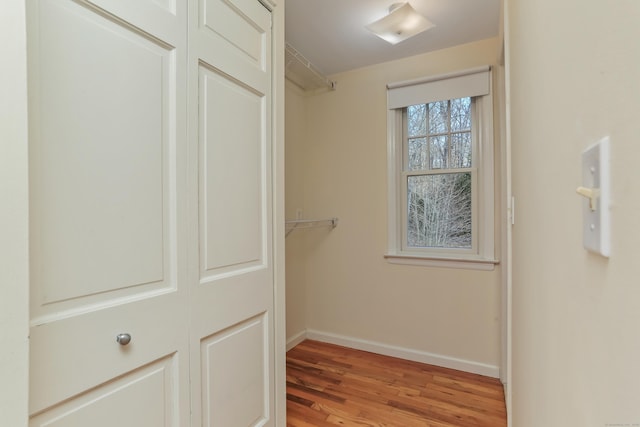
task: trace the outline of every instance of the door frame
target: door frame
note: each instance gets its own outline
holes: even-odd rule
[[[0,41],[2,39],[3,77],[0,81],[0,155],[0,198],[3,202],[3,207],[0,211],[0,234],[2,241],[0,252],[2,263],[0,270],[0,365],[0,377],[4,378],[0,390],[0,419],[15,427],[28,427],[29,299],[29,210],[27,80],[26,17],[25,2],[21,0],[12,0],[3,5],[0,17]],[[285,350],[286,346],[285,325],[284,206],[284,0],[277,0],[277,7],[273,7],[273,51],[274,59],[273,82],[273,177],[275,186],[273,191],[274,273],[274,322],[276,411],[274,415],[277,426],[284,426],[286,422]],[[270,0],[271,6],[276,6],[276,1]]]
[[[28,422],[28,356],[29,312],[28,233],[29,227],[28,204],[28,146],[26,20],[25,2],[20,0],[4,3],[0,17],[0,37],[2,41],[3,77],[0,81],[0,197],[4,208],[0,209],[0,257],[2,266],[0,272],[0,376],[3,380],[0,386],[0,418],[10,426],[26,427]]]
[[[505,401],[507,416],[507,426],[512,427],[512,392],[513,388],[512,367],[512,294],[513,283],[512,278],[512,228],[515,223],[515,199],[512,192],[512,174],[511,153],[512,149],[511,126],[510,120],[511,114],[510,106],[511,102],[510,79],[510,45],[508,0],[501,0],[500,37],[501,59],[500,63],[502,76],[502,97],[501,114],[503,118],[501,125],[502,133],[502,157],[501,162],[502,188],[503,198],[502,203],[504,208],[502,246],[503,267],[501,294],[502,298],[502,318],[501,379],[504,383]]]
[[[282,427],[286,426],[286,350],[285,253],[285,126],[285,38],[284,34],[285,26],[285,0],[266,0],[272,13],[272,146],[272,169],[273,187],[272,192],[273,246],[274,296],[274,341],[275,353],[274,357],[275,407],[275,426]]]

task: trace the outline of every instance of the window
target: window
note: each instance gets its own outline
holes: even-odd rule
[[[485,68],[434,78],[389,85],[389,250],[386,257],[392,262],[484,269],[492,269],[494,264],[494,233],[492,101],[490,91],[490,70]]]

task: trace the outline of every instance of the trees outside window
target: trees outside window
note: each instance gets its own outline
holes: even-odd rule
[[[472,203],[472,128],[471,111],[472,101],[470,97],[409,106],[404,110],[405,136],[404,141],[407,205],[407,247],[459,248],[472,248],[472,230],[473,226]]]

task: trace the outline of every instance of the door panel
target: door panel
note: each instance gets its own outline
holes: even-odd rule
[[[271,13],[257,0],[190,0],[193,7],[190,8],[190,51],[196,53],[199,61],[208,67],[228,76],[260,93],[267,94],[271,81]],[[228,25],[234,21],[238,26]]]
[[[256,0],[192,0],[190,12],[189,81],[189,111],[191,135],[190,180],[200,191],[190,202],[191,270],[190,290],[191,324],[191,395],[203,397],[193,403],[193,424],[201,426],[273,426],[274,401],[273,318],[274,277],[272,249],[271,110],[271,13]]]
[[[268,351],[269,323],[266,315],[260,315],[201,340],[202,378],[202,400],[207,411],[205,412],[203,426],[242,427],[260,425],[268,420],[269,402],[268,372],[264,368],[269,362]]]
[[[181,352],[185,353],[180,361],[183,376],[187,367],[186,352],[186,326],[184,309],[177,307],[175,294],[169,294],[159,297],[120,305],[107,309],[98,310],[31,327],[30,410],[35,413],[73,396],[81,395],[85,391],[157,359]],[[132,337],[130,345],[122,346],[116,342],[116,336],[121,333],[129,333]]]
[[[153,0],[154,3],[166,10],[169,11],[174,14],[176,13],[176,0]]]
[[[200,70],[201,151],[200,182],[201,229],[202,233],[201,246],[203,272],[201,282],[220,270],[235,271],[254,265],[263,265],[265,216],[265,204],[263,198],[264,164],[264,130],[262,125],[265,117],[264,95],[248,88],[201,65]]]
[[[267,31],[270,31],[270,16],[259,2],[255,0],[236,0],[232,2],[225,0],[201,0],[202,13],[200,17],[202,28],[216,36],[221,37],[232,46],[240,57],[244,56],[247,61],[262,71],[266,71],[267,57]]]
[[[37,252],[32,259],[34,279],[39,285],[34,296],[32,311],[38,315],[79,307],[98,300],[103,303],[115,297],[175,286],[170,277],[176,261],[170,259],[171,235],[168,230],[172,221],[169,166],[163,153],[168,152],[170,141],[167,126],[169,109],[163,105],[163,99],[171,102],[170,82],[175,79],[175,62],[169,46],[160,46],[135,29],[68,2],[41,2],[39,21],[40,34],[39,65],[42,72],[38,88],[40,115],[34,173],[37,177],[34,211],[38,214]],[[132,78],[130,69],[146,78]]]
[[[104,426],[123,425],[102,413],[117,402],[140,426],[175,425],[188,423],[188,330],[186,274],[186,219],[181,200],[185,195],[185,167],[186,7],[178,5],[174,13],[152,1],[138,1],[129,7],[121,0],[74,1],[70,0],[28,1],[29,41],[31,255],[30,408],[32,425],[74,426],[79,425]],[[170,394],[145,392],[170,377]],[[121,333],[130,333],[133,341],[125,347],[114,340]],[[163,373],[143,377],[141,372],[160,366]]]
[[[124,427],[156,426],[161,427],[179,427],[178,414],[173,410],[177,405],[178,393],[176,381],[177,373],[176,367],[178,362],[174,357],[168,357],[126,374],[114,381],[98,387],[86,393],[32,419],[31,425],[41,427],[94,426],[99,419],[102,425]]]

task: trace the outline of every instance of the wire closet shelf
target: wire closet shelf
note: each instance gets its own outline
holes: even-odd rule
[[[336,227],[338,223],[338,218],[334,217],[329,219],[321,219],[299,220],[289,220],[285,221],[285,228],[286,232],[285,237],[289,236],[293,231],[314,228],[330,227],[332,229]]]
[[[336,82],[331,80],[322,73],[308,60],[290,44],[286,43],[285,48],[285,77],[304,91],[311,92],[324,89],[332,90],[336,90]]]

